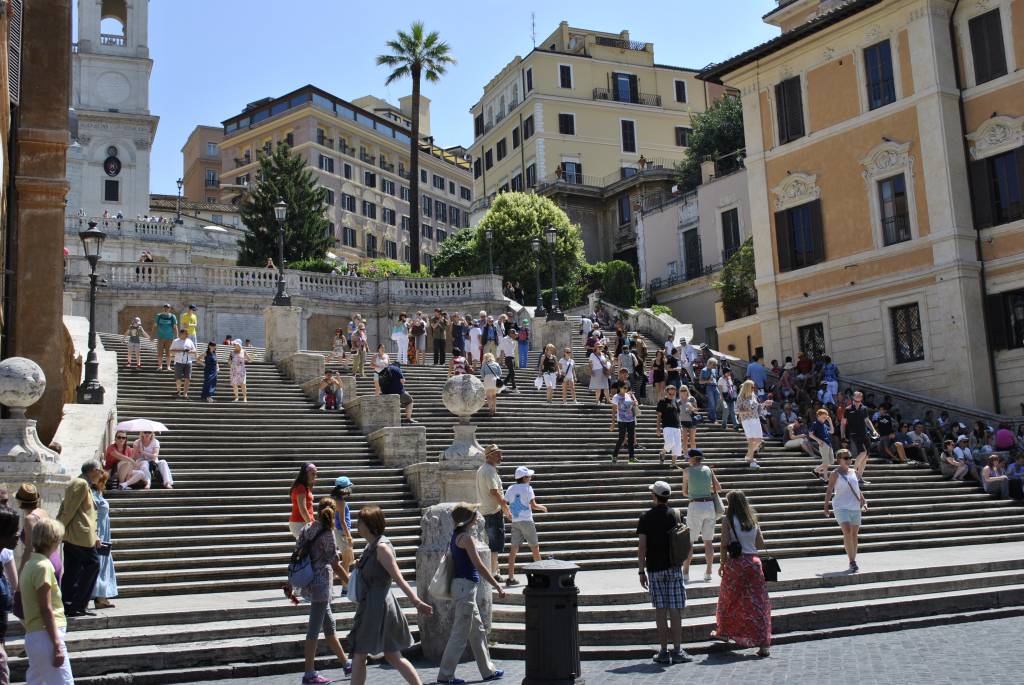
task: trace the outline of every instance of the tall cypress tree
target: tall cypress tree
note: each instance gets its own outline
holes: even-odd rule
[[[279,226],[274,214],[274,204],[283,199],[288,208],[285,224],[285,258],[287,262],[309,259],[323,259],[327,251],[334,243],[334,237],[328,232],[329,222],[325,215],[326,207],[325,189],[316,186],[313,173],[305,167],[304,159],[292,152],[289,146],[280,143],[270,155],[260,155],[260,164],[255,189],[243,200],[240,217],[249,230],[239,242],[238,264],[244,266],[264,266],[268,257],[278,262],[277,246]]]

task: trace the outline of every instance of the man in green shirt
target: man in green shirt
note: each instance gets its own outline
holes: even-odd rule
[[[68,616],[95,615],[87,609],[99,571],[99,563],[96,509],[91,486],[96,483],[102,473],[102,467],[98,462],[90,460],[82,465],[80,477],[73,479],[66,489],[64,499],[56,517],[65,527],[63,551],[64,555],[64,573],[61,583],[61,591]]]

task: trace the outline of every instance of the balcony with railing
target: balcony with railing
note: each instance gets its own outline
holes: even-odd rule
[[[646,51],[648,46],[647,42],[619,39],[601,36],[597,36],[595,40],[596,45],[604,47],[618,48],[624,50],[641,51]]]
[[[911,229],[908,215],[906,213],[882,218],[883,241],[885,245],[890,245],[907,241],[911,239]]]
[[[383,160],[379,160],[379,166],[382,170],[393,173],[395,172],[395,164],[387,162]]]
[[[729,245],[724,249],[722,251],[722,262],[723,264],[729,261],[730,258],[737,253],[741,249],[742,245]]]
[[[376,160],[377,160],[376,156],[370,155],[362,151],[359,155],[359,159],[364,162],[372,165],[376,164]]]
[[[210,188],[218,188],[220,185],[220,180],[216,179],[206,178],[205,181],[205,187]]]
[[[662,106],[661,95],[633,92],[624,92],[618,89],[600,88],[593,88],[592,99],[596,101],[610,101],[623,102],[651,106]]]
[[[241,158],[237,157],[233,159],[234,163],[236,169],[247,165],[251,164],[251,156],[248,152]]]
[[[333,149],[334,145],[334,138],[329,138],[325,136],[317,135],[317,144]]]
[[[100,34],[100,44],[106,46],[125,47],[127,43],[125,35],[109,34]]]

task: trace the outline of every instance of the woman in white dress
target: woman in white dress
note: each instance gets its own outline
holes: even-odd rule
[[[763,409],[772,406],[772,400],[767,400],[762,403],[757,399],[755,383],[748,379],[741,385],[736,402],[736,411],[741,423],[747,442],[747,449],[745,460],[750,468],[755,469],[760,467],[754,457],[760,446],[764,442],[763,430],[760,418]]]
[[[595,347],[589,358],[591,373],[589,388],[595,392],[595,402],[600,404],[603,393],[607,402],[608,398],[608,380],[612,363],[604,352],[605,348],[603,344],[598,343]]]
[[[478,321],[473,321],[468,331],[469,339],[469,343],[468,356],[470,363],[478,366],[482,364],[482,329]]]
[[[381,395],[381,390],[379,380],[379,373],[391,363],[389,356],[386,352],[384,344],[379,344],[372,361],[372,365],[374,372],[374,384],[376,395]]]
[[[402,311],[399,315],[398,320],[393,327],[391,337],[395,342],[397,346],[397,352],[398,362],[403,365],[408,365],[409,333],[409,325],[406,313]]]

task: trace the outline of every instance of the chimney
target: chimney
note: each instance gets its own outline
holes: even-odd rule
[[[420,99],[420,110],[419,114],[420,136],[430,136],[430,99],[421,94]],[[400,110],[406,116],[411,118],[412,114],[412,96],[408,95],[399,99]]]
[[[710,182],[715,178],[716,172],[715,162],[712,160],[706,160],[700,163],[700,168],[701,182],[702,184]]]

